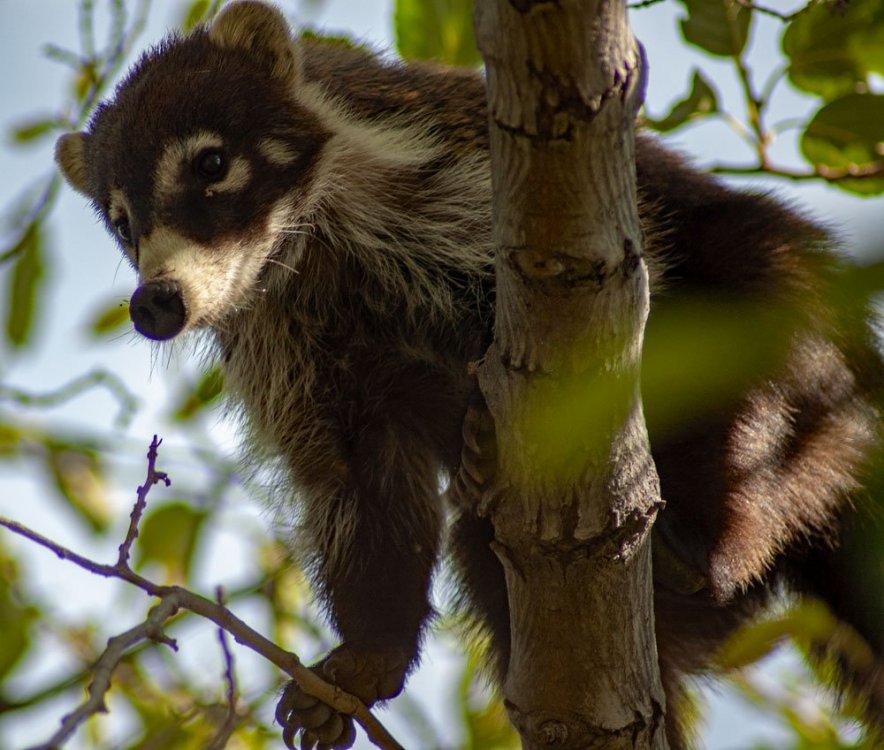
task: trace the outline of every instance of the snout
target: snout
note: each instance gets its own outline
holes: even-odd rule
[[[165,340],[173,338],[185,327],[187,313],[180,285],[174,280],[159,280],[144,284],[135,291],[130,301],[130,316],[137,331],[148,338],[156,340]]]

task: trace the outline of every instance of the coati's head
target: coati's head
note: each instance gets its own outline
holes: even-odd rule
[[[296,93],[301,82],[299,50],[281,13],[257,2],[237,2],[224,9],[211,26],[183,38],[173,37],[145,55],[118,88],[113,100],[100,106],[86,131],[62,136],[56,146],[56,161],[69,184],[89,198],[139,274],[140,285],[130,300],[131,316],[137,330],[151,339],[169,339],[192,327],[219,324],[229,312],[247,301],[270,257],[277,251],[308,199],[316,160],[328,135],[314,115],[298,103]]]

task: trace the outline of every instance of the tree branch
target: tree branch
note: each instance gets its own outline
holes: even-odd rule
[[[511,654],[504,686],[507,708],[526,748],[559,747],[664,748],[663,701],[655,650],[649,532],[661,500],[639,398],[638,376],[643,333],[648,307],[648,287],[637,208],[634,160],[634,121],[644,90],[643,55],[628,28],[623,0],[484,0],[476,5],[476,36],[487,67],[497,288],[494,340],[479,369],[479,382],[495,423],[499,461],[497,485],[476,510],[491,517],[496,532],[493,547],[505,570],[511,623]]]

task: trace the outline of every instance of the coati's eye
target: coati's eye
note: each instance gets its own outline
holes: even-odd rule
[[[123,218],[115,221],[113,225],[117,235],[125,244],[130,244],[132,240],[131,230],[130,225],[127,219]]]
[[[194,163],[197,174],[201,177],[213,181],[217,181],[223,178],[227,168],[227,164],[223,154],[219,149],[214,148],[201,151],[197,156]]]

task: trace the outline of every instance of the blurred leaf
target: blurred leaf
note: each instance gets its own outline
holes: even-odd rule
[[[731,57],[739,56],[747,42],[752,18],[752,14],[731,0],[680,0],[688,12],[688,17],[680,21],[682,33],[686,41],[699,47],[712,55]]]
[[[22,435],[20,430],[13,425],[0,423],[0,457],[8,457],[18,453]]]
[[[200,23],[206,19],[209,10],[211,6],[210,0],[196,0],[188,6],[183,19],[180,25],[183,32],[189,32]]]
[[[840,12],[827,3],[819,3],[798,17],[788,25],[782,39],[782,49],[790,62],[788,72],[789,79],[797,88],[830,99],[857,91],[858,85],[866,85],[869,73],[884,73],[884,4],[877,0],[852,0],[845,10]]]
[[[116,301],[99,312],[89,324],[90,333],[95,336],[103,337],[107,334],[128,325],[130,320],[128,304],[126,302]]]
[[[430,60],[457,66],[477,66],[482,62],[476,46],[473,25],[473,0],[396,0],[395,11],[395,25],[396,47],[403,58]]]
[[[80,446],[48,443],[46,457],[48,468],[58,490],[74,510],[87,522],[94,532],[101,533],[107,529],[110,515],[105,488],[105,473],[102,458],[97,451]]]
[[[223,376],[220,368],[216,367],[205,373],[192,390],[186,394],[174,411],[172,418],[176,421],[186,421],[192,419],[200,412],[217,400],[223,389]]]
[[[29,626],[39,616],[39,612],[33,607],[24,606],[15,594],[15,588],[19,575],[15,561],[7,555],[4,549],[0,545],[0,635],[0,679],[7,674],[27,651],[30,645]]]
[[[75,80],[74,85],[74,91],[76,98],[79,102],[83,102],[89,94],[90,91],[99,83],[99,79],[96,73],[94,63],[90,62],[81,67]]]
[[[763,375],[773,372],[784,363],[792,335],[800,319],[800,310],[789,305],[722,298],[692,297],[685,293],[680,300],[659,301],[648,322],[642,362],[642,391],[647,425],[653,442],[657,434],[727,408]],[[605,371],[578,374],[565,379],[533,381],[522,402],[523,421],[516,428],[531,447],[535,464],[548,468],[550,480],[568,482],[584,471],[588,457],[607,451],[610,431],[626,416],[613,411],[629,401],[630,381]],[[592,362],[592,352],[574,353],[575,362]]]
[[[705,79],[700,71],[695,69],[693,73],[691,89],[687,96],[673,105],[670,111],[664,118],[657,120],[645,117],[648,124],[659,132],[668,132],[688,122],[719,111],[716,93],[710,82]]]
[[[333,46],[342,47],[346,49],[362,50],[369,54],[373,54],[371,48],[357,43],[351,38],[342,34],[328,34],[323,31],[319,32],[308,28],[302,28],[300,32],[301,39],[316,41]]]
[[[463,750],[517,750],[521,745],[519,736],[510,723],[506,710],[501,699],[492,695],[489,691],[479,689],[480,681],[477,656],[471,655],[467,661],[460,685],[460,703],[463,708],[462,721],[466,734]]]
[[[37,300],[40,283],[44,274],[44,265],[42,255],[42,238],[38,223],[32,223],[25,232],[18,243],[10,253],[16,258],[10,278],[9,303],[6,328],[7,338],[12,345],[19,348],[26,346],[31,343],[30,339],[37,313]]]
[[[717,656],[717,663],[724,669],[732,669],[744,667],[752,664],[764,657],[780,645],[790,634],[789,625],[785,618],[762,620],[741,628],[732,636],[728,640]]]
[[[182,583],[188,579],[192,558],[198,542],[201,529],[207,515],[205,511],[196,509],[182,502],[175,502],[164,505],[147,515],[142,523],[138,539],[138,566],[153,562],[159,564],[166,570],[166,577],[170,580]]]
[[[840,623],[823,603],[816,600],[808,599],[802,601],[780,617],[763,620],[743,627],[732,636],[718,654],[717,661],[723,668],[730,669],[748,666],[764,656],[786,638],[791,638],[807,652],[817,654],[824,649],[835,654],[841,663],[868,668],[873,664],[873,656],[867,644],[850,627]]]
[[[812,163],[836,170],[879,166],[884,164],[884,94],[849,94],[822,107],[813,117],[802,136],[800,145],[803,156]],[[884,176],[872,179],[845,179],[832,183],[841,189],[861,195],[875,195],[884,192]]]
[[[58,127],[58,120],[54,118],[50,119],[46,119],[38,120],[20,125],[14,128],[12,132],[12,136],[15,142],[23,144],[31,142],[51,132]]]

